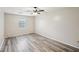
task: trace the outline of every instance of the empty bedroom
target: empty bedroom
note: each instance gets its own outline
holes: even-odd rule
[[[77,7],[0,7],[0,51],[3,52],[79,52],[79,8]]]

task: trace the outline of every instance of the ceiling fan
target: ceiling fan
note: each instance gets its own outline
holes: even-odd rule
[[[44,10],[43,10],[37,7],[32,7],[34,8],[33,13],[34,13],[41,14],[39,13],[46,11]]]
[[[40,12],[44,12],[46,11],[37,7],[33,7],[33,9],[32,10],[28,10],[24,12],[29,12],[34,15],[37,15],[42,13]]]

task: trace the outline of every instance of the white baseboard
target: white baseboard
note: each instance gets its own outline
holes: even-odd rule
[[[56,41],[66,45],[72,46],[73,47],[79,49],[79,47],[72,45],[68,43],[57,40],[55,40],[55,38],[52,39],[52,38],[46,36],[39,33],[36,34],[38,34],[45,37]]]

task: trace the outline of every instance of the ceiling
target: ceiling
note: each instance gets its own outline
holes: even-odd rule
[[[35,16],[37,15],[33,15],[31,11],[33,11],[33,7],[1,7],[1,8],[5,13],[12,14],[22,15],[31,16]],[[38,8],[42,9],[46,11],[41,13],[49,12],[53,10],[55,10],[59,8],[57,7],[40,7]]]

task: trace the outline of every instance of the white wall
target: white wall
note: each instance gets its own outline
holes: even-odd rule
[[[0,8],[0,50],[1,50],[3,42],[4,42],[4,14],[2,10]]]
[[[35,18],[31,16],[25,16],[15,15],[9,14],[5,14],[5,37],[8,38],[6,37],[11,37],[21,35],[30,33],[34,33],[34,20]],[[20,28],[19,26],[19,22],[21,19],[25,19],[26,25],[24,28]]]
[[[52,11],[47,13],[40,14],[40,15],[36,17],[36,23],[35,21],[36,25],[35,27],[36,31],[35,29],[36,33],[37,33],[49,38],[53,39],[66,44],[79,48],[79,43],[76,42],[79,41],[79,8],[60,8],[56,10],[51,9],[53,10]]]

